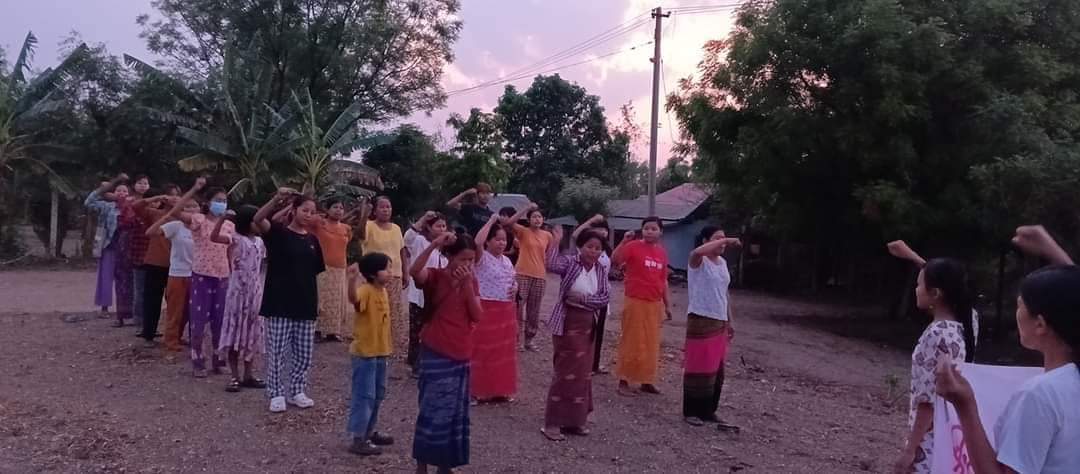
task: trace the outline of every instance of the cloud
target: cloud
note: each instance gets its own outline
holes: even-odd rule
[[[443,87],[449,90],[455,90],[474,86],[478,81],[465,74],[459,66],[453,62],[444,66],[443,70],[442,83]]]

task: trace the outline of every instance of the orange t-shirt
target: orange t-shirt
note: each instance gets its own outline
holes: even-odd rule
[[[171,242],[160,232],[149,238],[147,250],[143,258],[143,264],[150,265],[166,269],[170,267]],[[166,213],[166,211],[144,207],[139,212],[140,217],[146,222],[151,224],[155,222]]]
[[[322,250],[324,263],[326,267],[345,268],[347,265],[346,257],[347,247],[352,238],[352,229],[349,225],[339,222],[335,223],[325,220],[315,233]]]
[[[525,276],[542,279],[546,277],[546,249],[553,237],[551,233],[543,230],[535,230],[515,223],[513,230],[519,246],[518,259],[516,266],[517,273]]]
[[[661,244],[649,244],[641,240],[636,240],[626,244],[621,252],[625,257],[625,296],[633,298],[653,302],[662,301],[667,287],[668,260],[666,251]]]

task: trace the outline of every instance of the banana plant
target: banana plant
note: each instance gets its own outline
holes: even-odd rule
[[[37,41],[32,32],[28,32],[11,71],[5,75],[4,71],[0,71],[0,193],[8,197],[14,190],[14,177],[20,174],[30,174],[45,175],[51,187],[69,197],[76,195],[73,186],[63,177],[54,171],[50,164],[60,161],[74,161],[74,148],[37,140],[34,119],[63,107],[66,102],[59,97],[58,91],[79,72],[79,68],[89,56],[89,48],[84,44],[80,44],[56,67],[47,69],[31,80],[28,75]]]
[[[390,137],[381,133],[371,133],[358,127],[356,123],[363,105],[358,101],[344,111],[324,130],[318,123],[310,93],[305,89],[300,96],[294,90],[291,95],[290,106],[294,115],[298,117],[297,124],[298,139],[293,154],[292,170],[287,171],[288,181],[309,193],[323,192],[324,194],[371,195],[364,188],[381,190],[383,186],[377,171],[360,163],[346,159],[354,152],[389,142]]]
[[[271,71],[265,63],[258,61],[250,51],[239,51],[233,46],[227,50],[221,69],[212,74],[208,81],[214,100],[208,104],[200,100],[198,95],[180,81],[133,57],[125,56],[128,65],[145,77],[163,80],[173,85],[174,94],[205,116],[212,117],[204,126],[190,118],[153,110],[147,111],[148,116],[176,126],[177,136],[195,147],[196,152],[177,161],[179,168],[186,172],[227,171],[239,177],[229,194],[242,198],[271,181],[269,162],[288,156],[299,141],[295,132],[297,120],[288,113],[282,114],[267,104]]]

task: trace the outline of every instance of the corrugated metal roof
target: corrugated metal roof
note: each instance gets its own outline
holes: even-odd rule
[[[505,193],[501,193],[493,196],[488,204],[488,208],[494,212],[498,212],[502,207],[513,207],[516,211],[520,211],[529,205],[530,201],[528,197],[523,194]]]
[[[697,183],[686,183],[656,196],[656,210],[655,215],[666,221],[678,221],[686,218],[707,201],[711,193],[705,186]],[[620,217],[642,219],[649,216],[647,197],[640,197],[633,200],[614,200],[608,203],[609,214],[613,217]]]

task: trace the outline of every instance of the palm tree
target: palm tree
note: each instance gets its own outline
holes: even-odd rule
[[[34,120],[65,105],[65,101],[57,97],[59,89],[77,72],[80,66],[89,57],[89,48],[84,44],[79,44],[57,67],[47,69],[31,80],[28,76],[38,38],[28,31],[10,74],[0,70],[0,235],[4,232],[8,212],[16,208],[12,202],[17,192],[19,175],[44,175],[52,190],[52,210],[51,240],[55,243],[56,217],[60,192],[69,198],[75,196],[75,191],[69,182],[53,170],[50,164],[59,161],[72,161],[71,148],[39,139]],[[49,245],[50,254],[56,245]]]

